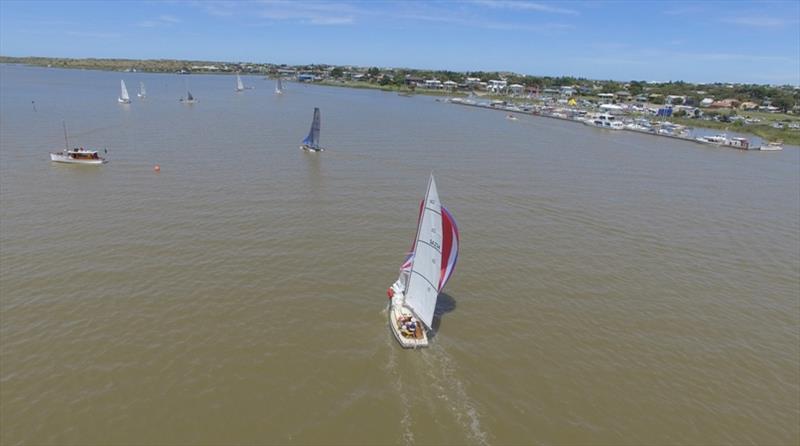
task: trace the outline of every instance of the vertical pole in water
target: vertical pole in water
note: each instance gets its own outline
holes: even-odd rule
[[[65,121],[62,120],[62,124],[64,132],[65,140],[65,150],[68,151],[69,151],[69,146]]]

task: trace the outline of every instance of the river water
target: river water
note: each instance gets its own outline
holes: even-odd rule
[[[256,88],[235,94],[233,77],[100,72],[1,65],[0,82],[0,444],[10,444],[639,444],[797,444],[800,439],[800,148],[774,153],[750,153],[530,116],[508,122],[503,113],[445,104],[428,97],[288,83],[284,96],[273,95],[274,82],[246,75],[245,84]],[[429,350],[402,351],[386,328],[386,293],[414,236],[418,207],[430,171],[435,172],[441,199],[460,224],[461,246],[458,268],[438,304],[437,332]],[[107,149],[111,163],[98,168],[53,164],[47,152],[63,148],[62,120],[66,121],[71,145]],[[297,148],[309,127],[314,107],[321,107],[323,154],[307,154]],[[125,79],[134,103],[118,105],[119,79]],[[176,101],[188,88],[199,102],[191,107]],[[139,81],[146,83],[148,98],[135,98]]]

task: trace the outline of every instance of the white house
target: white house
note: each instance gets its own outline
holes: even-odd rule
[[[425,80],[424,82],[424,86],[425,88],[434,89],[439,89],[443,88],[442,82],[436,79],[431,79],[433,80]]]
[[[495,93],[503,92],[507,87],[507,81],[503,80],[490,80],[489,79],[487,89]]]
[[[480,78],[474,77],[467,77],[465,81],[466,85],[468,86],[472,86],[480,84],[481,82]]]
[[[455,82],[451,80],[448,80],[441,84],[443,85],[445,89],[449,90],[453,90],[457,88],[458,84]]]

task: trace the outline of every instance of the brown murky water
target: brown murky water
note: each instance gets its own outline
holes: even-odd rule
[[[244,78],[257,89],[235,94],[231,76],[185,76],[53,70],[2,65],[0,73],[0,444],[15,444],[797,444],[800,439],[800,152],[795,146],[778,153],[746,153],[532,117],[509,122],[502,113],[452,106],[424,97],[405,98],[387,93],[288,84],[285,96],[274,96],[272,80]],[[441,198],[459,222],[462,248],[458,268],[439,304],[439,329],[430,350],[401,352],[385,326],[385,288],[393,281],[415,229],[417,207],[430,171],[435,171]],[[62,148],[61,120],[66,119],[73,145],[108,148],[111,163],[100,168],[54,165],[47,152]],[[315,106],[321,107],[323,154],[311,155],[298,150]],[[144,79],[150,97],[127,106],[115,103],[121,77],[132,91]],[[177,103],[187,85],[200,102],[191,107]]]

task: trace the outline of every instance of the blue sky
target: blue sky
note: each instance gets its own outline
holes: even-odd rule
[[[25,56],[194,59],[302,64],[311,63],[431,69],[509,71],[535,75],[571,75],[596,79],[709,82],[745,82],[775,84],[800,84],[800,1],[751,2],[747,1],[712,2],[467,0],[461,1],[289,1],[285,0],[219,1],[29,1],[0,0],[0,55]]]

